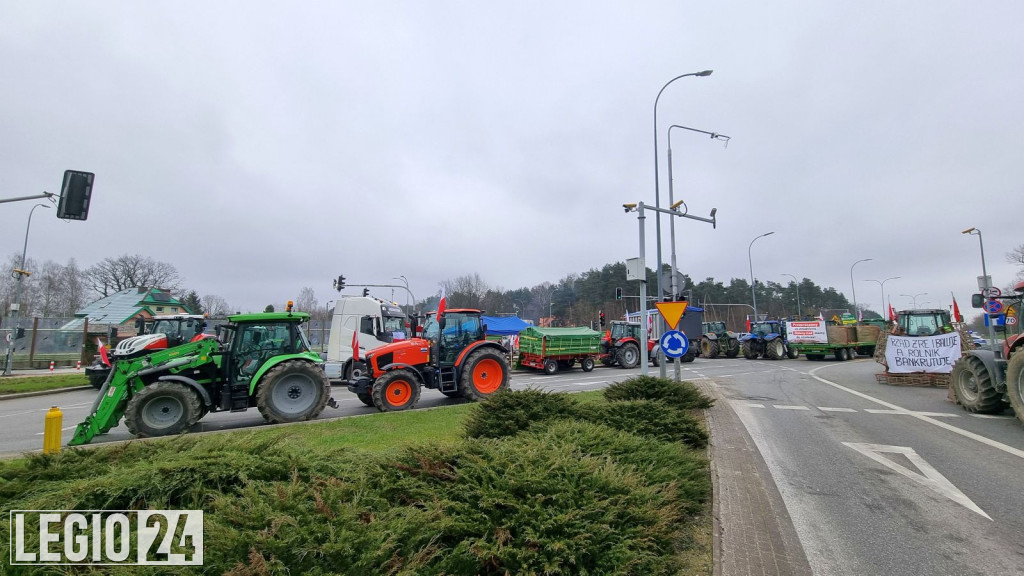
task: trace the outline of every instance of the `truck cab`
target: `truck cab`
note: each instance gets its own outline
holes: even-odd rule
[[[397,305],[377,298],[368,297],[342,297],[336,304],[331,324],[324,370],[329,379],[351,379],[360,375],[361,366],[352,362],[353,353],[352,346],[355,333],[360,351],[360,358],[366,352],[391,343],[409,339],[413,336],[408,317]]]

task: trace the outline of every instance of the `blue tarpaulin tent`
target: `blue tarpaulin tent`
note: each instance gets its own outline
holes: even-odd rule
[[[482,316],[481,320],[487,327],[487,336],[496,336],[517,335],[522,330],[531,325],[517,317],[500,317]]]

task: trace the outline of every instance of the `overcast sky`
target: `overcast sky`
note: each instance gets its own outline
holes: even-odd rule
[[[350,2],[57,2],[3,0],[0,8],[0,199],[58,191],[64,169],[95,172],[94,198],[87,221],[66,223],[37,209],[29,242],[29,258],[88,266],[108,256],[139,254],[175,265],[188,289],[220,296],[242,311],[296,298],[302,286],[314,287],[321,304],[336,297],[330,282],[341,273],[352,283],[385,284],[404,274],[418,299],[439,291],[441,281],[474,272],[503,290],[526,287],[638,255],[638,215],[623,213],[623,202],[655,203],[654,100],[664,83],[681,74],[713,68],[713,76],[680,78],[664,91],[657,109],[662,205],[668,205],[667,130],[674,124],[731,135],[728,147],[699,134],[673,129],[674,195],[701,217],[718,208],[718,227],[679,218],[676,230],[679,267],[695,279],[749,278],[748,245],[760,234],[752,249],[753,271],[761,281],[787,282],[790,273],[851,295],[850,265],[863,258],[854,271],[857,302],[879,309],[881,279],[895,307],[910,307],[905,294],[920,294],[917,304],[946,307],[952,291],[965,311],[981,270],[978,238],[960,234],[971,225],[982,230],[989,272],[1002,287],[1017,273],[1004,254],[1024,242],[1024,33],[1024,4],[1018,1],[698,2],[498,2],[378,1]],[[31,201],[0,204],[0,253],[20,254]],[[656,267],[654,217],[647,219],[647,265]],[[662,220],[664,260],[669,260],[668,220]]]

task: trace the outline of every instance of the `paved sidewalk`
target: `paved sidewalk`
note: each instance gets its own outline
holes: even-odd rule
[[[739,418],[712,381],[702,380],[696,384],[704,393],[716,400],[715,406],[706,411],[711,439],[711,470],[714,488],[714,524],[715,574],[719,576],[812,575],[811,570],[790,518],[772,477],[757,448]]]

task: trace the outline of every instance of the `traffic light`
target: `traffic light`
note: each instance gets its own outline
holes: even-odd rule
[[[600,326],[605,328],[606,324],[606,320],[605,315],[602,310],[599,314]]]
[[[343,275],[339,275],[335,281],[334,279],[333,287],[339,292],[345,288],[345,278]]]
[[[368,288],[364,288],[362,293],[363,297],[368,297],[369,295],[369,290]]]
[[[88,214],[94,177],[94,173],[66,170],[64,176],[57,212],[57,218],[69,220],[86,220]]]
[[[618,286],[615,290],[615,296],[616,300],[622,300],[622,288]]]

